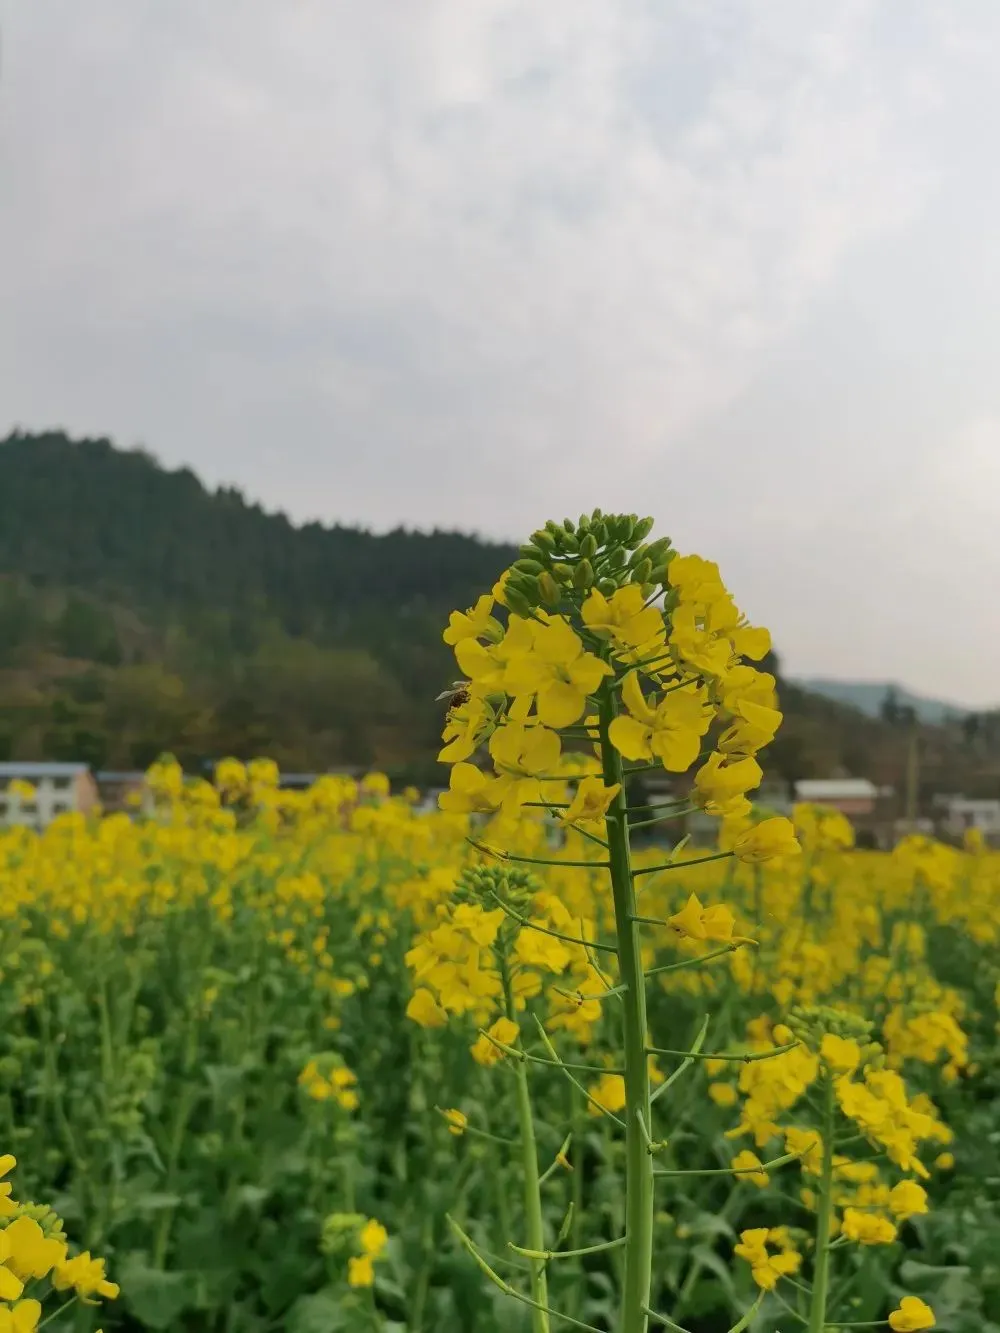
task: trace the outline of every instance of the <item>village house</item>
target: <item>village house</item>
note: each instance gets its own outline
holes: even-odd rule
[[[941,831],[954,839],[961,839],[967,831],[976,830],[989,842],[1000,844],[1000,799],[967,798],[961,795],[943,795],[935,798],[935,806],[942,812]]]
[[[889,849],[894,843],[898,835],[893,804],[895,793],[892,787],[879,787],[867,779],[857,778],[801,779],[794,784],[797,801],[836,809],[854,825],[859,847]]]
[[[842,779],[803,779],[795,783],[796,801],[833,807],[849,818],[873,816],[879,795],[879,789],[867,779],[846,778]]]
[[[89,813],[98,804],[99,796],[97,785],[88,766],[82,763],[11,761],[0,763],[0,825],[25,825],[40,832],[60,814],[72,812]]]

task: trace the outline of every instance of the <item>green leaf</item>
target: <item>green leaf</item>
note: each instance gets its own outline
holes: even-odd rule
[[[244,1184],[235,1192],[238,1203],[252,1210],[258,1210],[268,1198],[271,1192],[268,1188],[250,1184]]]
[[[691,1259],[697,1261],[714,1275],[722,1285],[727,1295],[731,1295],[733,1291],[733,1279],[731,1269],[713,1250],[703,1245],[696,1245],[691,1252]]]
[[[122,1295],[131,1312],[146,1326],[153,1329],[166,1329],[176,1325],[178,1317],[193,1299],[193,1280],[188,1274],[163,1272],[147,1266],[145,1256],[134,1252],[126,1257],[120,1268],[120,1280]]]
[[[980,1305],[980,1294],[968,1268],[927,1265],[914,1260],[905,1260],[900,1267],[900,1284],[906,1292],[923,1296],[932,1304],[940,1323],[963,1310],[977,1310]]]
[[[722,1217],[716,1214],[705,1212],[698,1212],[689,1224],[691,1235],[697,1235],[704,1238],[719,1237],[721,1236],[731,1240],[735,1238],[734,1228]]]
[[[336,1330],[344,1328],[349,1316],[343,1293],[329,1287],[313,1295],[300,1297],[291,1308],[284,1325],[286,1333],[336,1333]]]

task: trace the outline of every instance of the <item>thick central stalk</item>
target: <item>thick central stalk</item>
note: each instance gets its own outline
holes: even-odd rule
[[[626,987],[622,995],[626,1110],[626,1236],[623,1295],[618,1333],[645,1333],[650,1296],[653,1230],[653,1164],[646,1137],[651,1128],[649,1068],[645,1050],[647,1037],[646,996],[630,854],[622,759],[609,739],[609,727],[616,714],[616,699],[612,690],[603,691],[599,707],[600,747],[605,785],[621,784],[619,792],[607,813],[607,833],[621,983]]]

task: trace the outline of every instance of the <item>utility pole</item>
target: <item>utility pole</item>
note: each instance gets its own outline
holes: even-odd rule
[[[919,743],[918,726],[915,711],[911,709],[909,724],[909,733],[906,772],[906,818],[910,831],[914,830],[918,812],[919,770]]]

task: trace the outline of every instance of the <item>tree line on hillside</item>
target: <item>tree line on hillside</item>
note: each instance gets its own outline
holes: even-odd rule
[[[454,659],[440,637],[450,609],[468,606],[516,556],[513,548],[450,532],[373,534],[345,527],[295,526],[285,516],[267,513],[230,488],[209,492],[190,470],[166,471],[144,451],[119,451],[107,440],[72,441],[62,433],[17,434],[0,441],[0,758],[82,759],[98,768],[140,768],[167,749],[192,769],[223,755],[271,754],[285,770],[316,771],[340,765],[377,765],[421,782],[433,782],[443,706],[435,698],[454,677]],[[897,785],[905,763],[906,741],[896,719],[874,719],[781,680],[785,725],[763,757],[767,772],[787,780],[847,773]],[[999,792],[1000,728],[987,717],[974,735],[948,727],[920,728],[925,781],[942,790]]]

